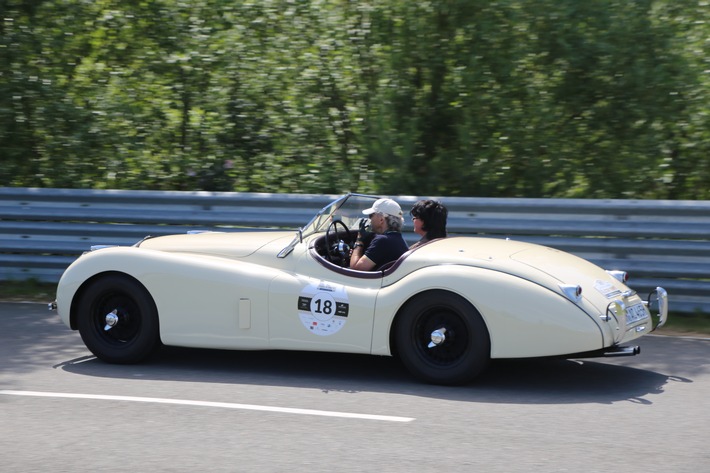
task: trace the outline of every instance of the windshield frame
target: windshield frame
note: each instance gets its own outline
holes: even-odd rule
[[[348,193],[338,198],[329,204],[323,207],[306,225],[298,229],[294,238],[289,244],[278,253],[278,258],[284,258],[291,253],[297,244],[302,243],[304,239],[314,234],[327,231],[327,229],[333,221],[341,221],[350,228],[358,228],[359,221],[368,217],[361,212],[372,206],[379,196],[354,193]]]

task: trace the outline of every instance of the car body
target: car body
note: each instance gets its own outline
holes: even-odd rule
[[[347,269],[348,255],[364,217],[361,213],[379,197],[347,193],[322,209],[308,224],[297,231],[193,232],[145,239],[129,247],[101,247],[85,253],[65,271],[59,283],[55,305],[64,324],[79,331],[86,345],[99,359],[119,364],[143,361],[158,345],[243,350],[298,350],[398,356],[417,378],[437,384],[462,384],[470,381],[485,368],[490,359],[561,356],[568,357],[630,355],[638,353],[638,347],[624,345],[664,324],[668,313],[667,292],[659,287],[645,300],[625,284],[625,272],[604,270],[583,259],[555,249],[512,240],[460,236],[434,240],[409,251],[386,268],[367,272]]]

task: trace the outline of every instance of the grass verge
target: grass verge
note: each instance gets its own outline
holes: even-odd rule
[[[57,285],[54,283],[45,283],[32,280],[26,281],[4,281],[0,282],[0,301],[19,301],[42,302],[52,302],[55,298],[55,294]]]
[[[6,281],[0,282],[0,301],[23,301],[48,303],[55,300],[56,284],[52,283],[45,283],[31,280],[29,281]],[[658,329],[656,333],[664,335],[710,336],[710,315],[702,313],[696,314],[670,314],[669,318],[665,326]]]
[[[694,314],[673,314],[671,313],[665,325],[656,331],[657,334],[676,335],[684,335],[710,336],[710,315],[702,313]]]

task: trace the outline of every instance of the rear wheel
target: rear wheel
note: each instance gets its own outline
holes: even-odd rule
[[[93,281],[84,290],[78,305],[77,322],[82,339],[91,352],[104,361],[112,363],[136,363],[148,357],[159,344],[159,326],[157,310],[151,297],[147,291],[140,283],[126,276],[116,275],[109,275]]]
[[[490,341],[488,332],[480,313],[467,301],[458,295],[445,291],[435,290],[420,294],[408,302],[403,308],[399,316],[395,334],[395,339],[399,356],[403,363],[412,374],[424,381],[437,384],[452,385],[463,384],[471,381],[486,367],[490,356]]]

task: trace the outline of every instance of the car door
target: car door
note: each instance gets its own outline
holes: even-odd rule
[[[306,251],[299,258],[294,272],[283,272],[271,281],[269,289],[269,332],[270,346],[275,349],[309,350],[360,353],[370,353],[371,349],[374,311],[377,295],[382,285],[382,277],[364,278],[345,275],[331,270],[316,262]]]

